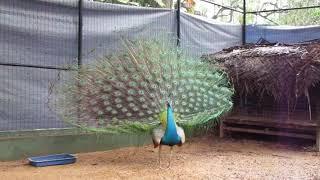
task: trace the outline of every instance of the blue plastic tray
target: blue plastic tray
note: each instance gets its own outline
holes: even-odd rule
[[[32,157],[28,158],[29,162],[30,165],[38,167],[50,166],[57,165],[61,165],[75,163],[76,161],[76,157],[70,154],[53,154],[55,155],[40,156],[36,157]]]

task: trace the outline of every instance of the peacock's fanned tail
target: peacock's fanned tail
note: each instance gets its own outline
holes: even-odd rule
[[[231,97],[233,93],[226,76],[223,72],[197,59],[191,58],[183,54],[180,50],[166,42],[153,40],[151,41],[142,40],[138,41],[124,41],[124,50],[116,55],[104,57],[97,61],[88,65],[84,65],[70,80],[58,88],[58,93],[59,97],[58,101],[59,113],[66,121],[75,125],[95,131],[120,132],[141,132],[149,130],[159,123],[159,115],[166,107],[166,101],[171,99],[176,116],[177,123],[181,125],[195,125],[202,124],[215,119],[232,107],[232,102]]]

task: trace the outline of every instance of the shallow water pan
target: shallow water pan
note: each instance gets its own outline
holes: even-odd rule
[[[53,154],[55,155],[40,156],[36,157],[32,157],[28,158],[30,166],[31,165],[37,167],[51,166],[58,165],[62,165],[74,163],[76,162],[76,157],[70,154]]]

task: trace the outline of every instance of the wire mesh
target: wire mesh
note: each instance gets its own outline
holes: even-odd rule
[[[0,85],[0,131],[51,128],[62,128],[67,126],[56,116],[54,111],[48,107],[49,83],[55,80],[59,71],[69,65],[77,62],[77,15],[78,9],[76,0],[70,1],[37,1],[5,0],[0,2]]]
[[[296,42],[315,39],[320,37],[319,30],[320,8],[313,7],[308,9],[285,10],[268,12],[258,12],[261,11],[312,6],[320,5],[319,0],[298,1],[272,0],[259,1],[247,0],[245,10],[243,6],[244,0],[181,0],[181,16],[177,17],[177,7],[178,0],[142,0],[81,0],[82,9],[79,5],[80,0],[48,0],[36,1],[14,0],[0,0],[0,131],[58,128],[68,127],[55,112],[55,107],[50,106],[49,100],[54,101],[55,96],[52,92],[53,82],[63,83],[72,72],[68,69],[70,65],[86,64],[106,55],[111,54],[121,49],[121,38],[146,38],[168,36],[176,41],[179,35],[181,47],[187,51],[190,55],[199,57],[204,54],[213,53],[232,46],[241,45],[242,39],[243,12],[246,12],[246,41],[256,43],[261,37],[273,42]],[[300,27],[283,28],[283,25],[304,26]]]

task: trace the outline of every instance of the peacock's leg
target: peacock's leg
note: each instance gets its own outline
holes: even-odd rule
[[[168,168],[169,168],[171,164],[172,154],[173,146],[170,147],[170,152],[169,163]]]
[[[159,166],[161,169],[161,149],[162,147],[160,143],[159,148],[159,152],[158,150],[159,154]]]

